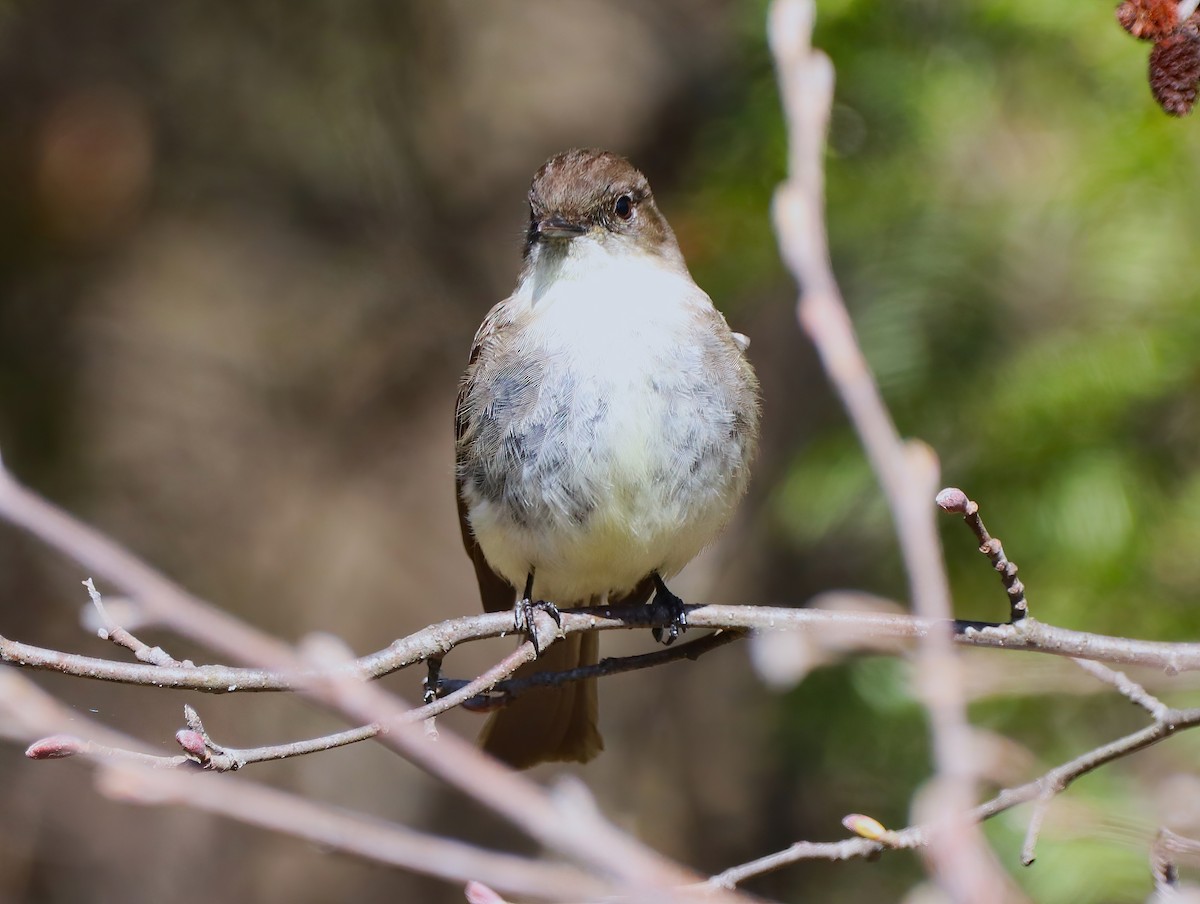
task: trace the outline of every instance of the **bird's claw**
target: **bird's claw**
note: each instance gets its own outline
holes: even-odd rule
[[[662,580],[659,577],[656,581],[657,588],[651,605],[663,612],[669,619],[667,626],[657,626],[652,629],[652,635],[655,641],[669,646],[688,628],[686,606],[681,598],[670,592]]]
[[[541,649],[537,633],[535,621],[535,614],[540,611],[548,614],[560,629],[562,625],[562,617],[557,607],[551,602],[542,600],[532,601],[526,597],[517,602],[514,611],[514,620],[516,630],[527,635],[534,647],[535,656],[541,656]]]

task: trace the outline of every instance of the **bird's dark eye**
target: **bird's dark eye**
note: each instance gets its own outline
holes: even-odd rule
[[[626,194],[618,197],[614,205],[615,214],[622,219],[627,220],[631,218],[633,211],[633,203],[632,198]]]

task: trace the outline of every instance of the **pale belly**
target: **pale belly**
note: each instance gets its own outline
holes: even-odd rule
[[[518,589],[532,570],[537,597],[567,603],[628,591],[653,571],[667,577],[676,573],[720,532],[745,488],[748,456],[745,438],[738,435],[733,396],[715,386],[695,351],[671,348],[672,368],[650,356],[593,369],[584,361],[550,360],[554,372],[531,381],[537,390],[536,406],[495,404],[496,417],[482,421],[481,430],[493,432],[493,456],[463,484],[472,528],[491,566]],[[507,409],[524,412],[507,420],[499,415]]]

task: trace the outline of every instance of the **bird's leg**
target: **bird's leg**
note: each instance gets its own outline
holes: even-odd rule
[[[424,691],[423,700],[426,705],[432,703],[440,696],[440,674],[443,661],[441,657],[432,656],[426,660],[427,670],[427,676],[424,683]]]
[[[560,629],[562,624],[561,616],[558,609],[552,602],[540,600],[536,602],[532,600],[532,592],[534,573],[532,569],[528,574],[523,594],[515,604],[514,615],[516,630],[526,634],[532,642],[536,657],[541,653],[534,620],[534,612],[539,611],[547,612]]]
[[[662,578],[657,572],[653,572],[652,578],[655,588],[655,593],[650,606],[663,608],[670,618],[667,628],[657,627],[652,628],[652,635],[656,641],[669,645],[675,641],[687,628],[687,616],[684,602],[667,588]]]

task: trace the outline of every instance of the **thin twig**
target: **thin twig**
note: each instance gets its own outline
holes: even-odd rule
[[[550,794],[524,777],[479,752],[474,746],[450,733],[443,733],[436,743],[428,741],[419,728],[404,721],[411,707],[376,686],[327,667],[346,653],[334,638],[326,637],[307,644],[310,658],[317,658],[321,676],[305,689],[311,696],[362,722],[377,721],[390,729],[378,736],[378,740],[431,774],[471,794],[476,800],[500,813],[533,838],[596,870],[617,877],[642,893],[664,895],[666,889],[688,884],[691,873],[637,842],[604,819],[581,788],[564,798],[563,793]]]
[[[704,653],[737,639],[738,632],[720,632],[682,645],[643,655],[605,659],[596,665],[549,674],[560,680],[550,682],[544,672],[521,680],[499,680],[498,676],[509,675],[531,658],[525,644],[472,682],[445,680],[441,686],[454,685],[454,691],[407,712],[402,719],[405,723],[424,722],[449,709],[477,697],[488,700],[486,705],[470,703],[474,710],[498,708],[529,688],[554,683],[566,683],[649,667],[684,658],[695,659]],[[305,740],[248,748],[237,748],[218,743],[212,739],[194,708],[184,705],[186,728],[176,733],[176,740],[187,753],[186,758],[172,757],[172,765],[182,766],[192,762],[214,772],[236,771],[248,765],[313,754],[375,738],[383,728],[378,722]],[[65,749],[56,758],[83,751]],[[483,697],[490,691],[495,697]]]
[[[148,645],[118,624],[111,618],[100,593],[96,588],[91,577],[81,582],[86,588],[101,625],[97,633],[100,638],[108,640],[119,646],[130,650],[139,661],[163,667],[187,667],[193,664],[189,661],[179,661],[173,658],[160,647]]]
[[[1041,790],[1038,796],[1034,799],[1032,811],[1028,820],[1021,850],[1021,861],[1024,866],[1030,866],[1036,860],[1036,847],[1044,822],[1054,799],[1062,789],[1047,783]]]
[[[1120,694],[1147,711],[1155,720],[1162,720],[1169,711],[1166,705],[1142,686],[1121,672],[1110,668],[1104,664],[1082,659],[1072,660],[1081,668],[1098,679],[1115,688]]]
[[[938,492],[936,504],[946,512],[960,514],[979,542],[979,551],[987,556],[993,567],[1000,575],[1010,602],[1012,622],[1019,623],[1028,617],[1028,605],[1023,584],[1016,576],[1019,568],[1006,557],[1000,540],[990,535],[979,513],[979,506],[958,488],[950,487]],[[1164,725],[1172,711],[1163,703],[1125,675],[1101,663],[1074,657],[1074,662],[1090,674],[1113,687],[1121,694],[1147,711],[1158,725]],[[1021,854],[1022,863],[1027,866],[1035,861],[1037,845],[1045,819],[1056,797],[1073,777],[1064,777],[1057,773],[1051,773],[1041,782],[1027,826]]]
[[[27,746],[25,754],[29,759],[38,760],[61,759],[69,757],[80,757],[128,762],[157,769],[195,767],[194,761],[186,755],[166,756],[151,754],[121,746],[113,746],[67,734],[49,735]]]
[[[562,671],[536,672],[518,679],[506,679],[495,684],[489,696],[479,701],[470,701],[468,707],[474,711],[490,710],[506,704],[528,689],[560,685],[655,667],[685,659],[694,661],[706,653],[744,637],[745,631],[728,630],[716,632],[688,642],[647,653],[618,657],[606,657],[595,664]],[[438,688],[457,690],[470,684],[452,679],[442,679]]]
[[[176,736],[179,743],[205,768],[217,772],[237,770],[252,764],[279,760],[331,750],[373,738],[379,733],[380,726],[376,723],[325,735],[320,737],[287,743],[249,748],[237,748],[220,745],[201,735],[199,745],[191,742],[186,731],[179,731]]]
[[[1050,771],[1036,781],[1016,789],[1014,793],[1028,793],[1025,799],[1046,798],[1061,793],[1076,779],[1110,762],[1146,748],[1180,731],[1200,724],[1200,709],[1168,710],[1150,726],[1092,750]],[[1022,858],[1027,865],[1033,862],[1036,837],[1035,833],[1027,839]],[[999,812],[1009,806],[1003,806],[993,812]],[[987,816],[995,814],[989,810]]]
[[[850,838],[835,842],[821,842],[799,841],[785,849],[727,869],[711,877],[706,884],[711,887],[731,889],[750,879],[802,861],[817,860],[840,861],[858,859],[875,859],[886,848],[878,842],[862,838]]]
[[[231,777],[191,775],[160,767],[177,765],[187,758],[149,755],[138,743],[66,707],[11,669],[0,674],[0,722],[32,734],[73,729],[104,739],[88,742],[61,733],[34,744],[28,753],[37,759],[73,755],[101,766],[101,791],[117,799],[146,804],[182,804],[311,841],[355,856],[458,882],[478,879],[513,893],[548,899],[573,899],[618,891],[619,886],[565,865],[550,864],[494,852],[429,835]]]
[[[1149,729],[1095,750],[1049,773],[1037,782],[1037,791],[1022,847],[1021,861],[1026,867],[1035,861],[1037,845],[1045,819],[1056,797],[1080,774],[1108,761],[1108,751],[1121,756],[1161,739],[1176,730],[1181,711],[1171,709],[1126,675],[1101,663],[1082,658],[1072,658],[1077,665],[1144,709],[1155,722]],[[1034,621],[1029,617],[1024,585],[1016,578],[1017,566],[1007,559],[1001,543],[988,532],[979,513],[979,506],[958,488],[950,487],[938,492],[936,504],[946,512],[960,514],[979,542],[979,548],[1000,575],[1009,599],[1014,626],[1022,626]]]
[[[1019,805],[1054,796],[1065,790],[1077,779],[1109,763],[1149,747],[1180,731],[1200,726],[1200,708],[1179,710],[1169,709],[1165,714],[1165,719],[1087,752],[1022,785],[1003,790],[989,800],[967,811],[967,817],[973,822],[981,822]],[[930,826],[916,825],[887,833],[887,841],[853,838],[837,842],[821,843],[800,842],[780,851],[729,869],[708,879],[711,887],[730,887],[758,875],[807,859],[830,859],[873,858],[888,850],[924,847],[928,843]]]
[[[101,792],[121,800],[146,804],[182,804],[318,843],[350,855],[458,882],[476,879],[514,894],[549,900],[577,900],[646,891],[643,882],[631,882],[615,870],[590,871],[502,854],[405,828],[380,819],[313,802],[231,776],[188,775],[177,766],[195,766],[183,756],[165,757],[154,755],[142,744],[63,705],[15,670],[0,670],[0,734],[16,739],[50,735],[30,746],[29,756],[41,759],[73,756],[102,767]],[[668,886],[641,900],[675,900]],[[99,740],[84,741],[66,732],[83,732]],[[550,799],[541,789],[533,786],[543,798]],[[570,815],[578,819],[579,813],[568,808]]]
[[[149,618],[217,650],[227,652],[245,662],[277,668],[293,656],[286,644],[222,611],[185,590],[111,539],[19,483],[0,461],[0,518],[24,530],[83,565],[90,573],[107,579],[137,601]]]
[[[334,749],[372,738],[380,732],[380,725],[374,724],[328,734],[320,737],[287,743],[249,748],[235,748],[220,744],[213,740],[196,710],[189,705],[184,706],[186,728],[176,732],[176,740],[185,751],[189,760],[207,770],[219,772],[235,771],[251,764],[285,759]]]
[[[987,556],[993,567],[1000,575],[1010,603],[1011,621],[1019,621],[1029,615],[1024,584],[1017,577],[1018,569],[1015,563],[1008,560],[1000,540],[991,536],[987,530],[979,514],[979,506],[960,489],[952,487],[941,490],[936,497],[936,504],[947,513],[961,514],[965,522],[978,539],[980,552]]]

